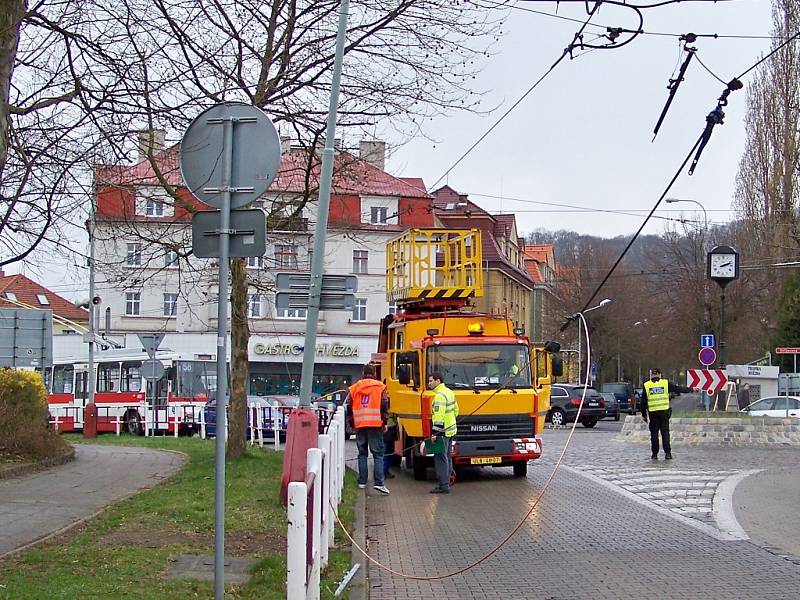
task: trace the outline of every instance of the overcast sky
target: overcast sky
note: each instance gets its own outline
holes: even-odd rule
[[[676,35],[641,35],[624,48],[590,52],[562,62],[444,181],[491,212],[515,212],[520,234],[537,229],[565,229],[607,237],[634,233],[705,126],[705,116],[714,108],[724,86],[693,60],[655,143],[651,133],[668,94],[666,87],[684,56]],[[435,142],[421,137],[394,150],[386,169],[397,176],[422,177],[429,189],[450,167],[558,58],[581,24],[529,11],[554,12],[555,2],[520,2],[510,17],[494,55],[476,81],[475,89],[487,90],[485,107],[500,106],[490,115],[457,114],[428,121],[424,130]],[[762,38],[699,38],[694,44],[699,59],[725,82],[742,73],[770,48],[771,10],[770,0],[733,0],[726,2],[686,2],[645,11],[645,32],[680,34],[688,32]],[[717,126],[694,176],[682,175],[668,196],[697,200],[706,207],[710,222],[729,221],[737,167],[745,143],[744,120],[747,93],[745,88],[731,95],[724,126]],[[74,267],[65,280],[63,267],[50,272],[45,268],[28,268],[26,273],[69,298],[86,295],[75,290]],[[633,28],[638,24],[629,11],[604,5],[592,23]],[[663,205],[657,214],[666,217],[704,219],[694,203]],[[561,3],[557,15],[582,21],[587,17],[582,3]],[[644,233],[661,233],[670,221],[653,219]],[[587,41],[604,29],[587,28]],[[20,272],[21,264],[7,266],[6,273]],[[85,242],[75,250],[85,252]]]
[[[713,109],[724,87],[694,59],[654,143],[652,131],[669,93],[665,87],[685,55],[676,36],[641,35],[623,48],[590,52],[562,63],[443,181],[491,212],[516,212],[519,231],[567,229],[607,237],[634,233],[704,128],[706,115]],[[520,2],[512,14],[497,53],[482,73],[477,87],[489,90],[485,104],[502,106],[489,117],[463,114],[428,121],[426,132],[437,140],[433,143],[421,138],[397,149],[387,166],[394,175],[423,177],[429,188],[557,59],[581,24],[533,13],[522,9],[554,13],[555,2]],[[668,196],[697,200],[704,205],[711,223],[730,220],[737,167],[745,144],[746,88],[731,95],[724,125],[717,126],[693,176],[682,175]],[[770,36],[772,4],[767,0],[735,0],[727,2],[686,2],[645,11],[645,32]],[[700,38],[693,44],[698,50],[696,57],[725,82],[742,73],[770,48],[770,39]],[[635,28],[637,20],[626,10],[604,5],[592,23]],[[699,207],[691,203],[663,205],[658,215],[703,220]],[[559,5],[558,15],[585,20],[583,3]],[[656,218],[649,223],[644,233],[661,233],[668,221]],[[536,202],[585,207],[588,212]],[[598,210],[619,210],[633,214],[607,214]]]

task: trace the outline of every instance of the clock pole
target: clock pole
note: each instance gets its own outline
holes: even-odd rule
[[[719,345],[718,360],[720,369],[725,369],[724,352],[724,348],[725,344],[724,339],[724,321],[725,291],[725,287],[721,285],[720,289],[721,293],[720,310],[719,340]]]

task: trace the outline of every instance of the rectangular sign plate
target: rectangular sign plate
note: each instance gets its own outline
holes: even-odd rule
[[[358,291],[358,278],[354,275],[336,275],[322,274],[322,292],[354,293]],[[279,291],[298,292],[307,291],[310,287],[311,281],[311,277],[310,273],[288,273],[285,272],[276,274],[276,289]]]
[[[330,310],[353,311],[355,307],[355,298],[354,294],[340,293],[333,293],[323,292],[320,297],[320,310]],[[304,292],[277,292],[275,295],[275,305],[278,310],[297,309],[303,309],[308,308],[309,298],[308,290]]]
[[[502,462],[502,457],[477,457],[475,458],[471,458],[470,463],[475,465],[484,464],[498,464]]]
[[[230,214],[229,241],[229,257],[256,257],[263,256],[266,251],[266,220],[264,212],[259,209],[249,209],[245,210],[232,210]],[[201,211],[195,213],[192,218],[192,248],[194,255],[200,258],[218,258],[220,254],[220,243],[221,211]]]

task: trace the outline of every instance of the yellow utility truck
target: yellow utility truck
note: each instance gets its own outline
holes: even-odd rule
[[[412,229],[387,242],[386,299],[396,304],[398,311],[382,319],[378,351],[373,358],[387,387],[392,412],[397,415],[400,435],[397,446],[416,479],[424,479],[433,457],[421,453],[421,442],[430,435],[432,393],[426,389],[427,376],[435,371],[443,374],[445,384],[454,391],[459,406],[458,429],[453,452],[453,465],[510,466],[517,477],[526,475],[528,461],[540,457],[542,450],[540,435],[549,405],[551,378],[560,374],[561,362],[558,343],[549,342],[542,347],[533,347],[520,324],[514,324],[507,315],[478,313],[473,309],[474,299],[484,296],[480,230]]]

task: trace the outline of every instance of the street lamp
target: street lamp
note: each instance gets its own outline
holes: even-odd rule
[[[704,231],[708,232],[708,221],[707,212],[703,205],[699,202],[695,200],[691,199],[685,199],[669,197],[664,199],[666,203],[689,202],[693,203],[699,206],[703,212],[704,216]]]
[[[606,298],[601,301],[595,306],[576,313],[570,317],[578,320],[578,384],[581,380],[582,358],[581,324],[584,320],[584,314],[603,307],[611,303],[612,299]]]

